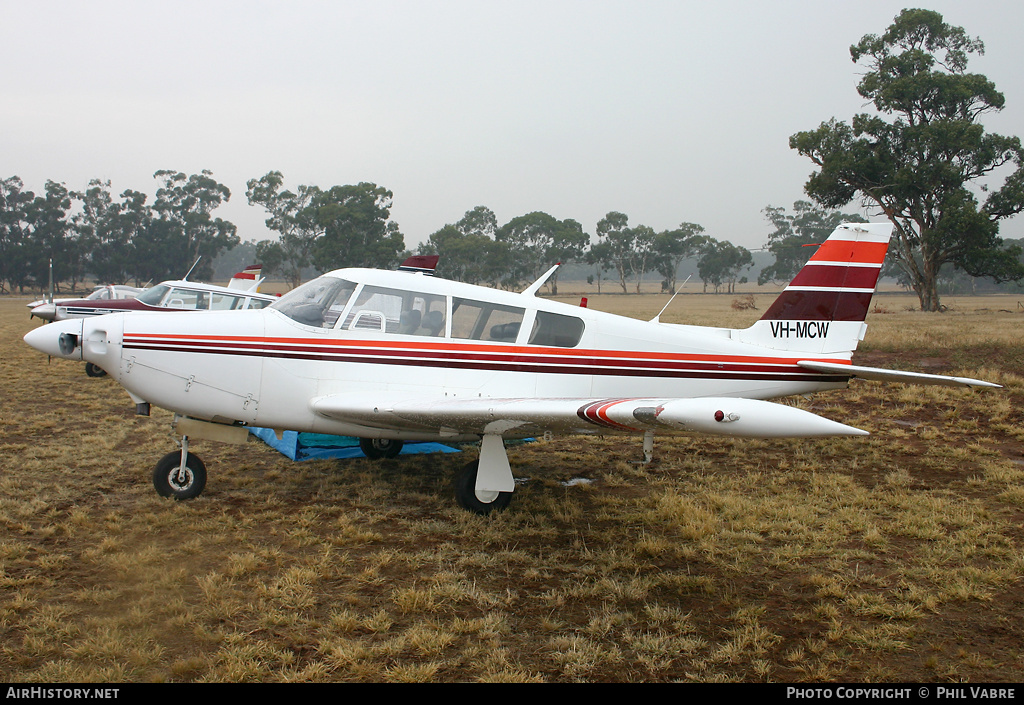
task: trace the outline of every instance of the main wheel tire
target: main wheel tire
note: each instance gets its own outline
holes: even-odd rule
[[[404,446],[404,442],[400,440],[390,439],[380,439],[360,438],[360,448],[366,457],[373,460],[382,459],[390,459],[398,456]]]
[[[475,485],[479,468],[479,460],[475,460],[466,465],[456,478],[455,483],[455,493],[458,504],[464,509],[478,514],[485,515],[495,511],[501,511],[508,507],[512,498],[513,492],[493,492],[485,493],[477,492]]]
[[[177,500],[186,500],[194,498],[200,495],[205,487],[207,479],[207,473],[205,465],[198,456],[188,453],[186,460],[184,478],[178,478],[181,461],[181,451],[173,451],[164,456],[156,465],[153,472],[153,485],[159,495],[165,497],[172,497]]]
[[[95,364],[88,361],[85,366],[85,370],[86,374],[90,377],[102,377],[107,375],[107,372]]]

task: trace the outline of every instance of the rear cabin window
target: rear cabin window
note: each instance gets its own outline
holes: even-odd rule
[[[372,286],[364,286],[346,317],[343,329],[356,331],[360,330],[432,337],[445,335],[446,297],[426,293]]]
[[[451,337],[457,338],[510,343],[516,341],[525,313],[525,309],[499,305],[486,302],[454,298],[453,303]]]
[[[538,311],[528,344],[559,347],[574,347],[578,345],[582,337],[584,329],[584,323],[581,319],[567,315]]]

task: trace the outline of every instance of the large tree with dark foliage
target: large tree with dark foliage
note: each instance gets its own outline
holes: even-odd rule
[[[806,192],[825,208],[840,208],[857,197],[889,218],[894,225],[894,247],[900,265],[918,296],[922,310],[940,310],[937,279],[942,264],[950,263],[972,275],[993,277],[997,280],[1019,280],[1024,274],[1016,249],[1004,246],[998,235],[998,222],[1024,210],[1024,151],[1018,138],[988,133],[978,121],[982,115],[1003,109],[1004,97],[984,75],[967,73],[968,55],[983,53],[982,41],[968,36],[964,29],[944,23],[941,13],[915,8],[901,12],[882,36],[866,35],[850,49],[853,61],[866,69],[857,91],[872,102],[878,114],[857,114],[849,124],[832,119],[817,129],[792,135],[790,145],[820,168],[807,181]]]
[[[153,175],[161,183],[152,206],[156,218],[144,243],[140,242],[140,246],[148,245],[152,256],[139,259],[141,264],[147,260],[159,264],[149,273],[154,280],[184,276],[195,263],[200,262],[193,271],[195,277],[209,280],[213,274],[213,261],[220,252],[232,248],[240,242],[235,225],[212,214],[215,209],[230,199],[230,190],[215,180],[210,171],[204,170],[199,174],[188,175],[170,170],[160,170]]]

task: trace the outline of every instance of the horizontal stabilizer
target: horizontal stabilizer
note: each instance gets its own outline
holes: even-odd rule
[[[899,382],[911,384],[980,387],[1001,388],[1002,385],[970,378],[938,375],[905,371],[814,361],[798,361],[798,366],[818,372],[831,373],[837,373],[863,379],[892,382]]]

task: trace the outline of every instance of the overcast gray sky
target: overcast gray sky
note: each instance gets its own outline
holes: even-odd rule
[[[972,59],[969,70],[987,75],[1007,97],[1007,108],[983,121],[994,132],[1024,137],[1024,2],[862,1],[468,0],[113,1],[0,0],[0,41],[6,60],[0,87],[0,177],[20,176],[28,188],[41,192],[48,178],[82,190],[91,178],[109,179],[116,194],[127,188],[155,193],[155,170],[210,171],[232,190],[232,200],[216,214],[237,224],[243,240],[267,237],[263,211],[245,203],[245,182],[275,169],[283,172],[288,187],[373,182],[394,192],[393,216],[411,247],[478,204],[494,209],[500,224],[536,209],[581,222],[589,233],[609,210],[625,212],[633,223],[663,230],[687,221],[702,224],[709,235],[751,248],[762,246],[770,230],[761,210],[769,205],[792,207],[813,165],[788,148],[788,136],[834,117],[847,121],[866,107],[855,91],[859,68],[850,61],[849,46],[868,33],[882,34],[903,7],[927,7],[985,42],[986,54]],[[1003,237],[1024,237],[1024,218],[1003,224]]]

